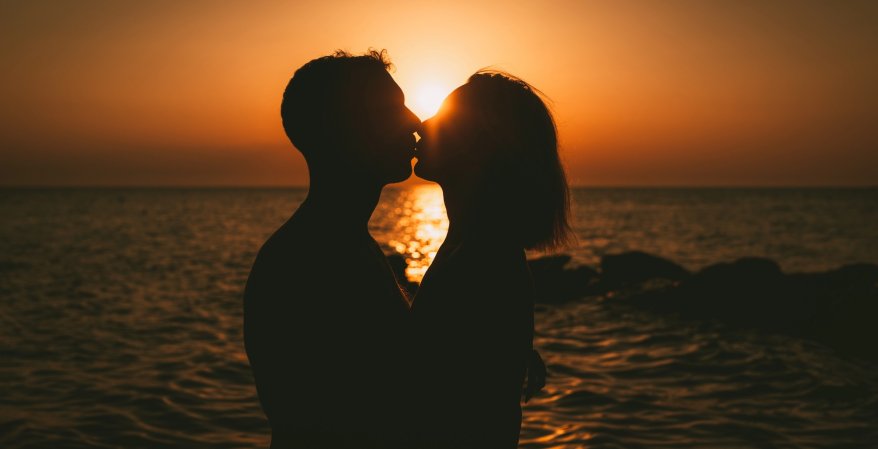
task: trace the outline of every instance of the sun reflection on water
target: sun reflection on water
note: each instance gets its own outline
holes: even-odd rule
[[[392,215],[399,217],[388,240],[388,245],[396,252],[404,257],[407,265],[406,274],[409,280],[416,282],[420,282],[434,258],[446,235],[449,223],[447,218],[441,189],[435,185],[419,185],[400,193],[402,196],[397,203]]]

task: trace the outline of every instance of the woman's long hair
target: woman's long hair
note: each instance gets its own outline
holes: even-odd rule
[[[504,72],[492,70],[480,70],[468,79],[469,93],[475,96],[476,118],[481,130],[478,150],[491,152],[483,168],[482,187],[492,198],[484,198],[494,205],[490,209],[501,212],[509,223],[505,225],[526,249],[548,250],[568,243],[571,232],[569,222],[569,190],[558,152],[557,129],[551,112],[544,101],[545,95],[525,81]]]

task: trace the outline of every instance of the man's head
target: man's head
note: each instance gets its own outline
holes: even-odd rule
[[[404,94],[386,70],[391,66],[384,52],[371,51],[363,56],[354,56],[340,50],[334,54],[313,60],[298,69],[285,90],[281,110],[284,129],[294,146],[302,152],[308,162],[312,177],[328,173],[350,176],[383,184],[402,181],[411,175],[411,161],[414,156],[415,133],[420,121],[404,104]]]

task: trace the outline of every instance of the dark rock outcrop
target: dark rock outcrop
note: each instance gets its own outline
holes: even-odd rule
[[[555,304],[589,296],[603,295],[617,304],[633,306],[659,313],[672,313],[684,319],[713,320],[732,326],[793,335],[822,342],[842,353],[878,361],[878,277],[878,266],[871,264],[856,264],[825,272],[784,274],[776,262],[763,258],[743,258],[733,262],[711,265],[693,274],[675,263],[641,251],[603,256],[600,271],[584,266],[570,266],[570,255],[557,255],[528,260],[534,282],[538,303]],[[388,259],[402,287],[414,294],[418,283],[410,283],[405,276],[405,259],[399,255],[390,255]]]
[[[788,283],[780,268],[774,261],[758,258],[744,258],[731,263],[722,263],[706,267],[674,287],[656,292],[647,291],[631,297],[631,303],[658,311],[679,313],[683,317],[701,319],[716,319],[732,325],[761,328],[791,332],[813,313],[814,304],[789,304],[790,298],[785,293]]]
[[[541,303],[560,303],[597,293],[597,287],[599,276],[596,270],[586,266],[568,267],[571,257],[567,255],[557,255],[533,259],[528,261],[536,292],[536,302]]]
[[[874,324],[878,317],[878,266],[867,264],[850,265],[829,272],[784,274],[773,260],[755,258],[745,258],[734,262],[711,265],[673,286],[654,290],[643,290],[623,297],[623,302],[654,311],[675,313],[682,318],[716,320],[735,327],[751,328],[803,337],[823,342],[843,353],[878,360],[878,327]]]
[[[794,295],[814,303],[815,309],[813,316],[803,326],[802,335],[825,343],[846,353],[878,360],[878,324],[878,266],[871,264],[854,264],[827,272],[808,274],[795,274],[789,276],[796,289]]]
[[[636,286],[646,281],[654,279],[662,279],[676,281],[687,278],[690,274],[683,267],[671,261],[643,252],[635,251],[617,254],[603,256],[600,263],[601,277],[600,282],[604,290],[616,290],[622,288]]]

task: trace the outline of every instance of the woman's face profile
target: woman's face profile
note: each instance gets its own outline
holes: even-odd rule
[[[467,84],[460,87],[447,96],[436,115],[423,122],[419,134],[421,138],[417,145],[415,172],[421,178],[441,183],[455,177],[471,176],[479,167],[477,143],[479,124],[476,120],[476,104],[473,100],[472,86]]]

